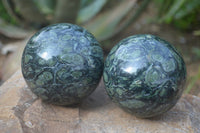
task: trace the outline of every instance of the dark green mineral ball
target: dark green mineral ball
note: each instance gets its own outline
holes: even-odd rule
[[[44,28],[35,34],[28,42],[24,50],[22,58],[22,72],[25,79],[28,85],[33,92],[43,100],[50,103],[60,105],[70,105],[79,103],[80,101],[94,91],[98,84],[102,74],[103,68],[103,53],[101,48],[94,36],[84,29],[76,25],[63,23],[49,26]]]
[[[171,44],[164,40],[152,35],[136,35],[127,38],[119,42],[110,52],[105,62],[105,65],[103,75],[107,93],[108,93],[109,97],[121,107],[127,111],[133,113],[135,116],[143,118],[153,117],[154,116],[159,115],[167,111],[175,105],[178,100],[181,96],[186,77],[186,71],[185,64],[181,56],[175,48]]]

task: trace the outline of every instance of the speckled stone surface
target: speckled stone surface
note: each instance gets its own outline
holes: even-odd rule
[[[35,94],[40,97],[44,101],[54,104],[61,105],[70,105],[78,103],[85,97],[92,93],[97,86],[101,77],[103,69],[103,53],[101,48],[94,36],[84,29],[76,25],[63,23],[49,26],[44,28],[34,35],[28,42],[24,50],[22,58],[22,62],[21,66],[23,75],[28,85]]]
[[[138,117],[146,118],[151,117],[162,114],[170,109],[175,105],[177,101],[181,96],[186,77],[186,71],[185,64],[181,56],[173,46],[169,43],[158,37],[151,35],[136,35],[127,38],[119,42],[110,52],[106,60],[103,74],[106,90],[110,98],[122,108]]]

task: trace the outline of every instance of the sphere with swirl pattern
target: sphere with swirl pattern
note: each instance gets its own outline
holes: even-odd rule
[[[176,49],[168,42],[156,36],[152,35],[134,35],[136,36],[131,36],[119,42],[110,52],[105,62],[104,70],[103,75],[107,93],[112,100],[125,110],[133,114],[138,117],[145,118],[151,117],[162,114],[170,109],[175,105],[177,101],[181,96],[186,77],[186,68],[183,59]]]
[[[70,105],[80,103],[82,99],[86,97],[94,91],[98,84],[102,75],[103,69],[103,53],[102,49],[97,41],[92,34],[91,34],[86,30],[76,25],[65,23],[55,24],[44,28],[35,34],[28,42],[25,48],[23,53],[21,66],[23,75],[28,85],[32,91],[44,101],[54,104],[61,105]]]

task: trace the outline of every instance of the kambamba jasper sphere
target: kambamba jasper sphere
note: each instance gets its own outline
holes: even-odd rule
[[[26,82],[32,91],[44,101],[54,104],[61,105],[70,105],[79,103],[80,101],[94,91],[98,84],[102,74],[103,68],[103,53],[101,48],[94,36],[84,29],[76,25],[64,23],[49,26],[44,28],[35,34],[28,42],[24,50],[22,58],[22,72]]]
[[[185,64],[181,56],[175,48],[171,44],[164,40],[152,35],[136,35],[127,38],[119,42],[110,52],[105,62],[104,70],[103,75],[107,93],[112,100],[118,104],[122,108],[138,117],[145,118],[151,117],[162,114],[172,108],[176,104],[178,100],[181,96],[186,77],[186,71]]]

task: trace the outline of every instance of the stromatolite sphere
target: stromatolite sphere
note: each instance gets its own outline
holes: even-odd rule
[[[97,86],[101,77],[103,69],[103,53],[101,48],[94,36],[84,29],[76,25],[64,23],[49,26],[44,28],[34,35],[28,42],[24,50],[22,58],[22,72],[25,79],[28,85],[34,93],[38,96],[43,100],[50,103],[60,105],[70,105],[79,103],[82,99],[90,94]]]
[[[119,106],[138,117],[146,118],[151,117],[162,114],[167,111],[174,106],[180,97],[183,91],[183,87],[186,77],[186,70],[184,62],[181,56],[173,46],[169,43],[158,37],[151,35],[136,35],[127,38],[119,42],[111,51],[108,56],[106,60],[103,74],[104,80],[106,86],[106,90],[112,101],[116,102]]]

